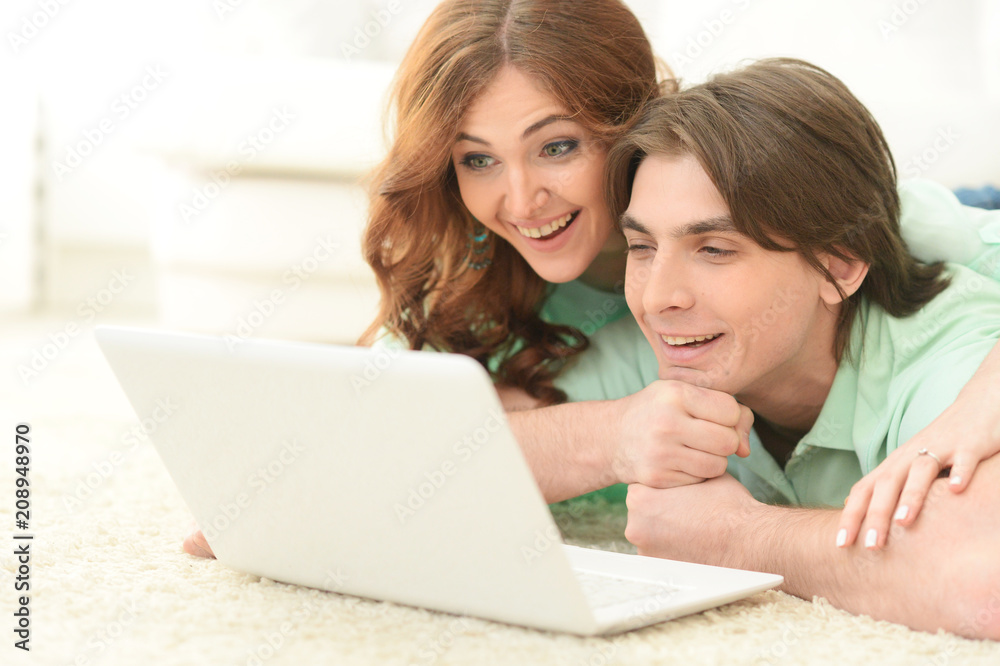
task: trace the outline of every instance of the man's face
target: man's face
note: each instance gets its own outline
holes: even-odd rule
[[[834,316],[819,295],[825,279],[796,252],[767,251],[735,229],[727,206],[700,163],[690,155],[681,157],[647,156],[636,173],[630,206],[621,220],[629,247],[625,290],[629,307],[658,357],[660,378],[680,380],[734,394],[755,394],[797,376],[817,353],[833,355],[830,343]]]

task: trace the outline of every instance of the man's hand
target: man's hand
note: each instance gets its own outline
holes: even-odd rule
[[[609,456],[614,474],[624,482],[640,484],[654,488],[667,488],[695,483],[724,474],[728,464],[727,457],[734,454],[745,457],[749,454],[749,434],[753,421],[753,413],[728,394],[682,382],[661,380],[655,382],[636,394],[622,399],[623,409],[620,422],[620,434],[610,444],[613,448]]]
[[[629,485],[627,500],[628,514],[625,538],[637,547],[639,554],[670,559],[741,568],[741,549],[747,548],[745,541],[737,536],[741,529],[752,529],[756,519],[756,510],[760,505],[741,484],[727,473],[699,484],[663,490],[637,484]]]
[[[532,399],[520,389],[498,388],[512,429],[547,502],[557,502],[618,483],[637,483],[662,488],[695,483],[724,474],[728,455],[749,456],[749,434],[753,421],[753,413],[728,394],[676,381],[656,381],[636,394],[615,400],[585,401],[532,409]]]

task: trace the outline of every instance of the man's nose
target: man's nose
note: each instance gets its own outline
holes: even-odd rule
[[[694,292],[691,281],[685,274],[683,262],[667,256],[656,257],[649,265],[648,273],[643,281],[642,290],[642,299],[644,311],[648,315],[654,315],[669,312],[673,310],[686,310],[693,306],[695,301]]]

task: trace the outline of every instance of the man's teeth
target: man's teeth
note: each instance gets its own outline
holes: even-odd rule
[[[674,346],[690,344],[696,342],[709,341],[716,338],[722,334],[712,334],[707,336],[685,337],[661,336],[662,339],[669,345]]]
[[[535,228],[528,228],[517,226],[518,231],[525,237],[536,238],[541,238],[546,237],[558,230],[566,226],[573,217],[574,213],[569,213],[564,216],[545,225]]]

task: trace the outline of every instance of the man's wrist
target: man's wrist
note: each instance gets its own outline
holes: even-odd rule
[[[726,567],[750,570],[763,570],[760,566],[760,556],[764,553],[767,544],[760,541],[761,531],[773,517],[770,512],[773,508],[758,501],[747,493],[735,511],[717,513],[718,519],[723,523],[719,533],[722,539],[722,546],[719,550],[722,556],[718,564]]]

